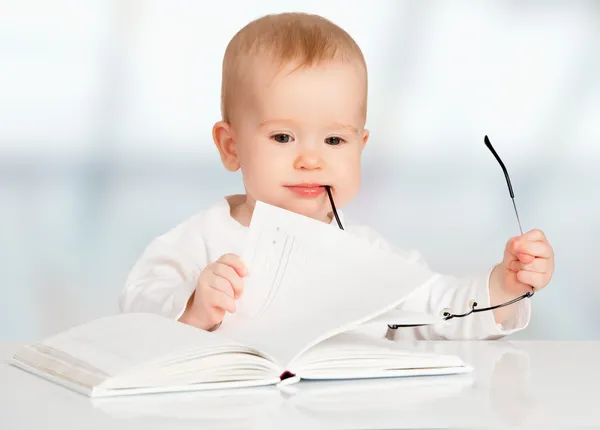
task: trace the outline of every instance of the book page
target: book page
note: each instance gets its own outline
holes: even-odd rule
[[[310,346],[395,308],[412,293],[437,279],[434,273],[410,262],[398,255],[382,251],[333,225],[320,222],[261,202],[257,202],[249,230],[247,249],[242,257],[250,270],[245,282],[244,293],[238,301],[238,310],[234,315],[227,315],[218,332],[268,353],[280,363],[289,364],[292,359]]]
[[[153,314],[120,314],[91,321],[23,348],[22,355],[27,357],[27,361],[38,361],[30,364],[36,366],[43,364],[60,363],[72,367],[72,371],[80,374],[81,368],[101,375],[106,379],[119,375],[131,369],[139,370],[141,365],[173,357],[186,352],[195,351],[195,355],[181,357],[191,359],[218,349],[224,352],[248,349],[229,339]],[[19,360],[19,350],[14,357]]]
[[[413,327],[437,324],[442,321],[441,317],[426,313],[404,310],[399,310],[395,309],[376,317],[362,324],[364,326],[375,324],[386,326],[387,325],[396,325],[402,327]]]
[[[419,352],[408,349],[400,343],[355,332],[344,332],[327,339],[305,352],[295,363],[291,370],[302,378],[331,379],[341,378],[376,377],[383,377],[395,374],[400,370],[410,370],[414,374],[430,374],[430,369],[444,369],[448,371],[452,368],[466,368],[459,371],[468,370],[463,360],[458,356],[425,352]]]

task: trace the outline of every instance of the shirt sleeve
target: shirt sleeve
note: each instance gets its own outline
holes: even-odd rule
[[[441,314],[445,308],[449,308],[452,313],[466,313],[469,309],[469,302],[475,299],[478,308],[490,307],[489,279],[492,269],[482,275],[463,278],[457,278],[450,276],[441,276],[438,281],[410,296],[398,309],[402,309],[427,313],[440,316],[440,323],[427,326],[411,328],[400,328],[396,330],[388,330],[388,337],[397,340],[411,339],[428,340],[448,339],[453,340],[489,340],[498,339],[523,329],[529,324],[531,313],[531,305],[529,300],[523,300],[511,305],[516,307],[514,317],[503,324],[498,324],[495,320],[493,311],[486,311],[472,314],[463,318],[456,318],[446,321],[442,320]]]
[[[445,308],[449,308],[454,313],[466,313],[469,309],[469,302],[475,299],[479,308],[490,307],[489,279],[493,268],[476,276],[461,278],[450,276],[441,276],[436,282],[413,293],[400,305],[397,309],[431,314],[440,317],[440,322],[432,325],[410,328],[388,329],[385,336],[390,339],[399,340],[469,340],[498,339],[528,327],[531,316],[531,305],[528,299],[522,300],[512,305],[517,308],[513,319],[505,321],[503,325],[496,323],[493,311],[486,311],[472,314],[463,318],[454,318],[447,321],[443,320],[441,314]],[[428,266],[418,251],[407,251],[399,248],[387,242],[376,232],[370,229],[363,231],[359,234],[381,249],[400,255],[417,265]]]
[[[154,313],[176,320],[180,318],[186,307],[189,299],[195,289],[198,277],[201,271],[207,265],[207,252],[199,227],[199,219],[192,218],[163,235],[155,239],[148,245],[139,259],[134,265],[127,279],[119,299],[120,308],[124,312],[131,312]]]

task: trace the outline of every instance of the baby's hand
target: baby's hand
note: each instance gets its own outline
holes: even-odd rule
[[[554,269],[554,253],[544,234],[541,230],[534,229],[521,236],[515,237],[509,240],[506,245],[502,265],[504,269],[504,292],[510,295],[518,296],[532,290],[530,289],[540,290],[547,286],[551,280]]]
[[[186,310],[180,319],[180,321],[205,330],[211,330],[221,323],[226,312],[234,313],[236,309],[235,299],[239,298],[243,291],[243,277],[247,275],[247,270],[239,256],[232,254],[225,254],[215,262],[206,266],[199,276],[195,292],[189,302]]]

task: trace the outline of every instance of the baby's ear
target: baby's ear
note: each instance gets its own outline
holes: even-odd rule
[[[234,138],[234,134],[230,124],[223,121],[218,121],[213,127],[213,139],[219,151],[222,162],[226,169],[233,172],[237,171],[240,167],[237,151],[237,146]]]
[[[370,134],[369,130],[367,130],[365,129],[363,133],[362,142],[362,148],[363,150],[369,138]]]

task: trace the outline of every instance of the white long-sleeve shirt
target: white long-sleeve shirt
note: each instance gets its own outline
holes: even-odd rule
[[[125,312],[146,312],[159,314],[172,319],[180,319],[196,286],[197,280],[204,267],[228,253],[241,255],[248,229],[231,217],[229,202],[224,198],[205,211],[198,213],[151,242],[132,269],[120,298],[121,309]],[[517,307],[514,319],[501,325],[497,324],[492,311],[476,313],[463,318],[457,318],[428,326],[391,330],[385,325],[368,329],[372,334],[386,336],[391,339],[496,339],[525,328],[529,323],[531,312],[530,300],[523,300],[513,305]],[[479,308],[490,306],[489,285],[490,270],[482,275],[461,279],[450,276],[444,276],[427,288],[422,288],[405,300],[398,309],[439,315],[442,309],[449,308],[457,314],[468,310],[468,302],[472,299],[476,300]],[[375,231],[369,227],[348,223],[340,212],[345,231],[381,249],[402,255],[414,264],[426,265],[417,251],[405,251],[389,244]]]

